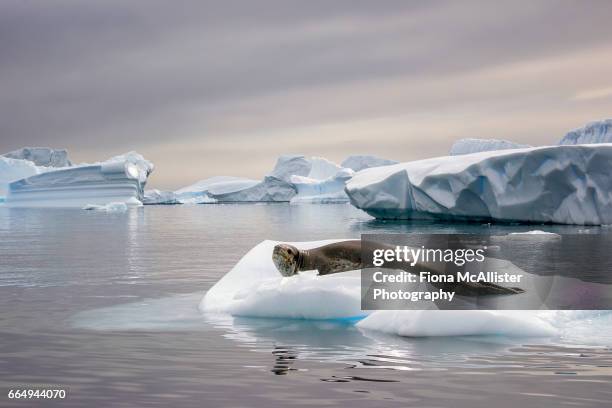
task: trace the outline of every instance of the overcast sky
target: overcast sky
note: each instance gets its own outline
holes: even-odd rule
[[[213,175],[261,176],[270,171],[279,153],[298,153],[322,156],[339,162],[350,153],[370,153],[400,161],[446,154],[454,140],[465,137],[502,138],[529,144],[553,144],[569,130],[594,120],[612,117],[612,1],[411,1],[163,1],[49,1],[5,0],[0,3],[0,153],[28,145],[67,148],[73,161],[94,161],[135,149],[156,164],[149,185],[159,188],[176,188]]]

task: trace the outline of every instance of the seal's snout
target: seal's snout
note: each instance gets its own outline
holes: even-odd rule
[[[298,262],[298,258],[299,252],[297,248],[291,245],[285,244],[279,244],[274,247],[272,259],[276,267],[281,274],[286,277],[292,276],[297,273]]]

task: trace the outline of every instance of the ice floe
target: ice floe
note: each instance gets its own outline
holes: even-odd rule
[[[68,167],[73,165],[68,158],[68,153],[66,149],[55,149],[44,147],[26,147],[7,153],[2,156],[15,159],[29,160],[38,166],[51,167]]]
[[[362,311],[360,302],[361,290],[360,270],[326,276],[317,276],[314,271],[287,278],[282,277],[273,265],[271,254],[276,241],[263,241],[252,249],[224,276],[205,294],[200,303],[200,310],[208,315],[224,314],[233,316],[305,319],[329,319],[356,322],[357,327],[366,331],[374,331],[409,337],[452,336],[556,337],[565,337],[572,340],[571,326],[576,324],[582,326],[581,338],[586,338],[589,328],[589,318],[596,318],[609,323],[610,311],[581,311],[527,310],[523,311],[507,310],[442,310]],[[301,249],[307,249],[342,240],[324,240],[326,241],[297,242],[291,243]]]

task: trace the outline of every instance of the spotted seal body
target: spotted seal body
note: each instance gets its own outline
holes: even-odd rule
[[[362,260],[362,240],[349,240],[330,244],[307,250],[301,250],[292,245],[286,244],[278,244],[273,248],[272,259],[279,272],[286,277],[293,276],[302,271],[317,270],[320,275],[325,275],[372,267],[364,264]],[[482,282],[470,283],[461,283],[448,283],[434,284],[435,287],[448,291],[455,291],[458,295],[465,296],[497,295],[524,293],[522,289],[514,287],[506,287],[490,283]],[[428,270],[434,273],[444,273],[442,265],[429,263],[412,266],[406,263],[398,262],[386,263],[386,268],[404,270],[410,273],[416,273],[420,270]],[[377,248],[385,244],[376,244]]]

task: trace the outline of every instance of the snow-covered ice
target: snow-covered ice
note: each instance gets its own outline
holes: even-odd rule
[[[238,191],[221,193],[215,192],[209,192],[210,196],[217,202],[222,203],[247,202],[289,202],[295,196],[296,192],[295,188],[292,184],[288,183],[283,180],[270,176],[266,176],[264,180],[250,187],[242,189]]]
[[[220,280],[207,292],[200,304],[200,309],[205,312],[214,313],[226,313],[236,316],[324,319],[363,316],[364,312],[360,311],[360,275],[359,271],[333,275],[325,277],[315,276],[315,272],[305,273],[286,279],[276,270],[271,257],[273,247],[279,242],[266,240],[253,248]],[[334,242],[335,240],[292,243],[303,250]]]
[[[520,144],[506,140],[494,139],[465,138],[455,141],[451,148],[449,155],[452,156],[468,154],[482,152],[526,148],[531,147],[530,145]]]
[[[144,186],[148,176],[153,169],[153,165],[136,152],[130,152],[99,163],[81,165],[56,169],[38,167],[38,174],[17,180],[9,184],[9,190],[5,205],[13,207],[71,207],[82,208],[88,205],[96,205],[103,206],[115,202],[129,202],[142,200]]]
[[[38,166],[51,167],[70,167],[72,164],[68,158],[68,152],[64,149],[55,149],[44,147],[26,147],[4,154],[3,156],[15,159],[29,160]]]
[[[107,204],[102,205],[90,204],[85,205],[82,209],[87,210],[92,210],[110,212],[123,212],[127,211],[131,207],[138,207],[143,206],[141,202],[135,198],[131,198],[123,202],[111,202]]]
[[[350,155],[341,163],[341,167],[348,168],[356,172],[367,168],[385,166],[399,163],[397,161],[386,159],[371,155]]]
[[[612,119],[605,119],[607,120],[596,121],[588,123],[587,125],[581,128],[570,131],[559,141],[559,145],[591,144],[606,143],[612,143]]]
[[[405,336],[417,337],[426,336],[480,336],[491,335],[511,337],[572,337],[571,326],[580,325],[583,329],[582,336],[586,337],[589,330],[594,331],[609,326],[609,311],[587,311],[583,312],[542,310],[526,311],[502,310],[444,310],[362,311],[360,302],[361,290],[360,270],[325,276],[317,276],[315,272],[303,272],[291,278],[282,277],[276,269],[271,259],[271,253],[276,241],[263,241],[252,249],[224,276],[205,294],[200,303],[200,310],[206,314],[226,314],[234,316],[253,317],[309,319],[340,319],[344,321],[357,321],[357,328]],[[341,240],[318,241],[290,243],[301,249],[309,249]],[[589,325],[589,319],[602,319],[602,325]]]
[[[352,204],[377,218],[398,219],[412,219],[472,220],[476,221],[489,220],[588,225],[612,224],[612,174],[609,170],[612,159],[612,144],[553,146],[477,153],[459,156],[447,156],[363,170],[348,181],[346,190]]]

